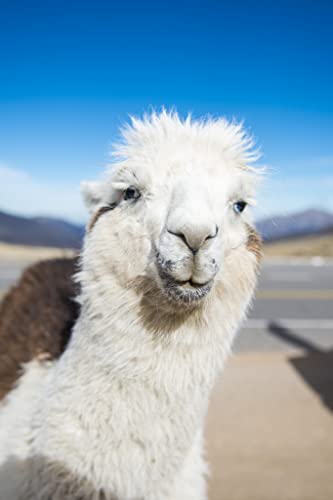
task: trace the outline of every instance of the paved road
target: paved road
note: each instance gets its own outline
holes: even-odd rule
[[[210,500],[333,500],[332,466],[333,460],[333,354],[281,353],[242,353],[231,358],[226,369],[216,385],[210,404],[206,429],[207,448],[211,474],[210,479]]]
[[[325,349],[333,348],[333,262],[296,263],[292,261],[288,263],[265,263],[262,268],[256,300],[248,320],[237,338],[234,350],[238,352],[249,351],[279,351]],[[16,281],[27,262],[1,262],[0,264],[0,294],[7,288]]]
[[[295,349],[308,350],[333,348],[333,262],[296,263],[291,261],[290,263],[267,263],[263,265],[256,299],[253,308],[245,325],[237,339],[235,347],[235,351],[262,350],[276,351]]]
[[[4,293],[6,289],[12,285],[19,277],[23,269],[26,267],[27,263],[24,261],[19,261],[15,262],[9,261],[0,261],[0,297]]]

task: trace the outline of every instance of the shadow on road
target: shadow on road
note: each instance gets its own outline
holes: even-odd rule
[[[306,351],[306,354],[302,356],[297,356],[289,358],[289,362],[306,383],[318,394],[322,402],[329,410],[333,412],[333,350],[325,351],[317,347],[314,343],[310,342],[296,334],[289,329],[282,326],[275,322],[271,322],[268,327],[268,332],[273,335],[288,343]]]

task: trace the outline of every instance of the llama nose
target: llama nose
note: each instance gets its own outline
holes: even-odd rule
[[[205,242],[216,237],[218,233],[218,226],[210,224],[203,224],[199,226],[186,226],[178,229],[174,228],[168,228],[168,232],[181,239],[187,246],[192,252],[195,255]]]

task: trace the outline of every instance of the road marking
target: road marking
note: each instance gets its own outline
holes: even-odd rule
[[[302,257],[296,258],[290,257],[280,258],[266,257],[263,263],[263,267],[276,266],[300,266],[309,267],[307,266],[320,267],[333,266],[333,260],[330,256],[330,258],[313,257],[311,258],[300,258]]]
[[[303,300],[307,299],[316,300],[333,300],[333,290],[327,289],[329,290],[317,289],[312,290],[292,289],[263,289],[258,291],[256,295],[258,299],[270,300],[275,299],[281,300],[286,299]]]
[[[268,276],[265,276],[267,281],[267,277],[268,278],[272,281],[277,282],[286,282],[290,283],[305,282],[311,282],[311,276],[309,272],[297,272],[289,271],[269,272],[265,271]]]
[[[250,329],[266,329],[269,325],[273,323],[280,326],[287,328],[294,329],[311,329],[332,330],[333,333],[333,319],[317,319],[319,320],[311,319],[290,319],[278,318],[270,320],[264,319],[250,319],[245,322],[244,327]]]

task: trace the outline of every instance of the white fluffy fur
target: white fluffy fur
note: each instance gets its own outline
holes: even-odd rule
[[[206,500],[202,432],[211,388],[228,355],[235,332],[245,314],[255,286],[257,264],[255,255],[247,249],[246,213],[238,215],[233,212],[233,202],[242,199],[252,202],[256,176],[248,164],[254,159],[250,144],[239,125],[229,124],[224,120],[197,122],[190,119],[182,122],[177,115],[163,112],[133,122],[124,132],[124,143],[115,148],[116,160],[101,182],[83,185],[84,196],[93,214],[100,207],[113,203],[118,207],[101,215],[86,237],[82,257],[82,269],[78,277],[82,285],[81,302],[82,312],[74,328],[71,341],[64,354],[56,363],[44,364],[34,361],[28,365],[19,385],[6,400],[0,413],[0,496],[1,500],[88,499],[149,500]],[[211,283],[212,290],[201,299],[189,304],[168,297],[156,263],[156,251],[160,254],[171,280]],[[134,202],[124,200],[124,192],[131,185],[140,190],[141,198]],[[199,249],[195,258],[176,232],[184,233]],[[217,237],[206,239],[217,225]]]

